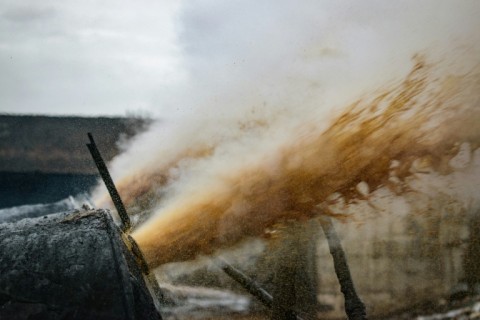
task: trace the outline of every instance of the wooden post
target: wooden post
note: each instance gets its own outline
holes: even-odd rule
[[[332,256],[334,264],[335,272],[339,281],[342,293],[343,293],[345,301],[345,310],[349,320],[367,320],[365,306],[357,294],[354,286],[344,251],[335,229],[331,220],[329,217],[324,216],[320,218],[320,222],[328,242],[330,252]]]
[[[218,259],[217,265],[229,276],[238,283],[251,294],[255,297],[263,304],[270,309],[272,308],[272,303],[273,299],[271,295],[267,291],[262,288],[252,279],[239,270],[234,267],[224,260],[222,259]]]
[[[280,306],[275,306],[282,300],[276,299],[253,280],[242,272],[231,265],[223,259],[218,259],[217,265],[229,276],[238,283],[251,294],[257,298],[263,304],[272,311],[272,319],[279,320],[303,320],[303,318],[297,315],[293,310],[289,308],[285,308],[285,305]],[[285,304],[290,306],[290,303]]]
[[[90,142],[87,146],[94,160],[98,170],[106,186],[112,200],[119,216],[122,222],[121,228],[123,232],[127,232],[131,227],[130,220],[120,196],[115,186],[110,174],[100,153],[98,149],[91,133],[88,133],[88,135]]]

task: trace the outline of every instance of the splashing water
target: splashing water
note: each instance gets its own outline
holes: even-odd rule
[[[324,214],[333,215],[344,222],[364,223],[365,212],[351,213],[357,201],[377,197],[385,188],[404,199],[415,190],[427,190],[426,184],[442,185],[442,191],[472,212],[478,207],[478,196],[473,187],[479,179],[480,110],[479,105],[480,85],[478,15],[480,9],[478,1],[404,1],[396,3],[321,0],[300,3],[292,1],[259,2],[246,0],[223,3],[205,1],[186,6],[182,22],[184,28],[181,40],[190,81],[169,90],[160,105],[168,105],[162,119],[147,132],[137,137],[111,165],[113,177],[130,214],[146,221],[137,225],[132,234],[141,247],[152,266],[194,258],[237,243],[250,236],[261,236],[288,219],[302,220]],[[93,195],[95,205],[103,207],[110,205],[105,189],[97,188]],[[170,113],[181,106],[192,109],[176,118]],[[331,209],[334,201],[347,204],[339,210]],[[416,52],[423,53],[414,57],[413,68],[408,59]],[[454,181],[451,186],[443,187],[444,181]]]
[[[449,75],[436,78],[432,76],[432,66],[428,66],[422,58],[416,56],[414,68],[399,85],[359,100],[347,107],[344,112],[332,118],[329,125],[312,115],[312,120],[290,128],[286,134],[270,124],[266,135],[264,122],[253,123],[251,130],[257,135],[260,147],[244,145],[242,140],[230,140],[226,148],[194,146],[177,159],[153,172],[143,172],[140,179],[134,175],[126,178],[120,185],[128,206],[134,206],[135,199],[162,198],[156,191],[159,187],[170,188],[169,194],[149,220],[133,232],[133,236],[143,250],[150,264],[154,266],[169,262],[195,258],[199,254],[210,254],[216,249],[232,245],[249,236],[260,236],[277,223],[290,219],[305,219],[320,214],[331,214],[319,207],[333,194],[341,194],[347,203],[363,197],[359,184],[367,187],[369,192],[390,184],[393,175],[398,184],[413,173],[412,166],[422,166],[441,174],[447,174],[456,169],[449,162],[457,154],[461,143],[469,143],[473,152],[479,147],[480,139],[478,98],[480,74],[475,72],[459,75]],[[188,163],[197,177],[175,177],[176,169],[195,158],[197,167]],[[219,166],[219,161],[230,161]],[[199,171],[208,167],[208,172]],[[232,148],[239,149],[233,154]]]

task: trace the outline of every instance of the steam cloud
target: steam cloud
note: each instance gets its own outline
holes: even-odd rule
[[[349,202],[381,187],[402,186],[404,180],[416,172],[411,168],[420,166],[444,176],[458,169],[451,163],[463,145],[474,156],[480,143],[479,112],[480,72],[478,61],[480,3],[473,1],[404,1],[395,3],[378,1],[308,1],[300,3],[291,1],[236,1],[220,4],[208,0],[184,6],[179,40],[185,51],[184,61],[188,76],[182,85],[171,89],[170,93],[161,92],[164,117],[147,132],[137,137],[111,165],[112,173],[130,212],[153,211],[151,218],[132,232],[153,267],[171,261],[190,259],[236,243],[248,236],[258,236],[277,223],[290,219],[302,219],[330,212],[321,206],[337,193]],[[107,195],[99,186],[94,193],[96,205],[108,206]],[[479,166],[472,159],[469,166]]]

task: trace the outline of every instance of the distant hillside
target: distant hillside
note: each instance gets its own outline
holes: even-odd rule
[[[92,132],[99,148],[106,161],[110,160],[118,153],[117,142],[122,139],[132,136],[148,123],[148,120],[133,118],[105,118],[31,116],[7,115],[0,115],[0,171],[7,172],[28,172],[37,171],[45,173],[67,173],[88,174],[97,173],[86,145],[88,141],[87,132]]]

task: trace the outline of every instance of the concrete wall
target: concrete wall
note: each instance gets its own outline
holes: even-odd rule
[[[464,265],[464,254],[468,246],[470,229],[473,214],[454,201],[447,199],[427,199],[420,195],[414,195],[395,212],[391,211],[372,213],[376,210],[364,210],[362,217],[358,214],[347,223],[336,220],[335,225],[345,249],[357,291],[366,305],[369,317],[382,317],[395,311],[405,309],[426,301],[435,301],[449,293],[453,287],[465,278]],[[333,268],[332,260],[323,235],[319,242],[318,253],[319,301],[333,305],[335,310],[321,315],[324,319],[344,318],[343,299]],[[479,261],[476,255],[473,260]]]

